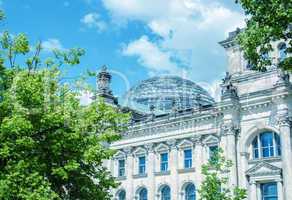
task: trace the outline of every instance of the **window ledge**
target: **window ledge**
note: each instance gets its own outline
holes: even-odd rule
[[[120,181],[125,180],[126,180],[126,176],[119,176],[115,178],[117,179],[116,180]]]
[[[180,173],[186,173],[195,172],[195,168],[191,167],[193,168],[189,168],[179,169],[177,170],[179,174]]]
[[[143,178],[147,177],[147,173],[143,174],[139,174],[133,175],[134,180],[135,179],[139,178]]]
[[[155,172],[154,174],[155,176],[159,176],[170,175],[170,171],[162,171],[160,172]]]
[[[248,161],[248,164],[253,164],[255,163],[264,161],[269,162],[276,162],[281,161],[281,157],[280,156],[277,156],[273,157],[269,157],[263,158],[253,159]]]

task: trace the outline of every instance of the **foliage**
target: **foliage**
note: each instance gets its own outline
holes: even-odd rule
[[[63,199],[110,199],[109,190],[118,185],[102,163],[104,159],[108,159],[116,152],[108,148],[108,144],[120,138],[119,133],[126,128],[122,125],[128,122],[128,114],[122,114],[115,108],[107,105],[98,99],[88,106],[80,105],[79,99],[81,88],[74,85],[59,83],[63,78],[62,71],[65,66],[79,64],[80,58],[85,52],[81,49],[74,49],[62,52],[56,50],[53,57],[41,56],[41,44],[39,43],[32,49],[24,33],[13,37],[7,32],[3,32],[0,42],[2,48],[0,52],[0,155],[0,199],[7,200],[40,200]],[[21,56],[20,64],[16,63],[17,56]]]
[[[292,0],[268,0],[264,1],[260,0],[253,1],[249,0],[236,0],[236,2],[240,3],[248,17],[246,29],[239,35],[238,40],[244,51],[244,54],[254,68],[261,71],[266,70],[266,66],[272,64],[272,57],[267,58],[265,55],[274,50],[270,42],[281,40],[286,41],[287,45],[287,53],[292,53],[292,29],[291,25],[292,19]],[[279,63],[279,66],[285,70],[292,71],[292,58],[288,57]]]
[[[200,200],[241,200],[246,198],[246,190],[236,187],[232,190],[227,186],[228,182],[228,176],[229,169],[232,165],[232,162],[230,160],[226,160],[224,156],[222,155],[223,153],[222,149],[219,149],[212,157],[208,162],[208,163],[202,166],[202,173],[205,178],[200,187],[198,191],[200,195]]]

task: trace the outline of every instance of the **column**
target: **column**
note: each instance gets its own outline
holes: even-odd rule
[[[289,200],[292,199],[292,166],[291,144],[291,122],[288,117],[287,115],[279,118],[279,126],[281,138],[281,144],[283,169],[283,184],[284,194],[285,200]]]
[[[256,182],[254,181],[250,181],[250,189],[248,195],[248,199],[251,200],[259,200],[261,199],[257,199],[257,191]]]
[[[256,194],[257,200],[261,200],[262,198],[261,190],[260,185],[261,184],[256,184]]]
[[[169,168],[171,175],[170,174],[171,182],[171,186],[170,184],[171,189],[171,193],[172,199],[179,199],[179,179],[177,170],[178,168],[178,152],[176,144],[176,140],[172,139],[174,140],[171,140],[167,141],[167,145],[168,144],[170,148],[169,155]]]
[[[280,180],[276,180],[277,184],[278,199],[279,200],[284,200],[283,197],[283,189],[282,180],[278,179]]]
[[[196,173],[196,180],[195,185],[197,190],[199,188],[203,180],[203,177],[201,173],[201,166],[202,166],[204,161],[203,156],[203,146],[200,135],[199,137],[192,138],[192,140],[194,143],[194,156],[193,167],[195,167]],[[198,200],[200,197],[198,191],[196,194]]]
[[[135,194],[133,182],[133,176],[134,158],[132,152],[132,147],[127,147],[124,149],[124,153],[125,151],[127,157],[126,162],[127,160],[126,167],[126,174],[127,180],[125,185],[126,187],[126,199],[132,200],[133,199],[134,199]]]
[[[225,155],[227,155],[227,159],[231,160],[233,165],[232,166],[230,169],[229,180],[229,185],[233,188],[237,186],[238,186],[238,182],[237,161],[237,149],[236,140],[238,128],[237,130],[232,123],[228,123],[223,125],[223,135],[225,138],[226,144]]]
[[[155,199],[155,193],[156,191],[155,184],[156,186],[155,181],[154,173],[155,171],[155,161],[154,144],[152,143],[150,143],[145,145],[146,148],[148,153],[146,166],[148,181],[148,199]]]
[[[248,180],[247,180],[245,172],[248,170],[248,163],[249,153],[247,152],[240,152],[240,166],[237,167],[240,169],[239,172],[240,173],[238,177],[239,179],[239,183],[240,187],[248,188]]]

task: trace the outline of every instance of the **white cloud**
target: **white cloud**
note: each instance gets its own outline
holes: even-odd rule
[[[209,66],[212,60],[210,57],[213,57],[215,52],[219,49],[221,53],[214,56],[222,56],[222,48],[218,45],[218,41],[222,40],[226,37],[226,33],[233,30],[237,27],[243,27],[244,23],[244,14],[231,9],[216,0],[123,0],[122,4],[120,0],[103,0],[104,6],[111,14],[113,22],[118,24],[129,21],[141,21],[155,34],[161,38],[158,42],[152,43],[162,59],[157,59],[170,68],[176,63],[172,61],[171,56],[176,57],[176,60],[185,62],[186,58],[184,54],[180,54],[180,52],[189,52],[190,56],[187,57],[190,66],[190,76],[196,76],[195,70],[206,70]],[[156,58],[147,52],[141,51],[148,51],[150,46],[149,41],[142,37],[128,44],[128,48],[135,44],[137,50],[139,45],[139,53],[129,53],[124,55],[131,55],[138,56],[139,62],[149,69],[155,69],[158,61],[154,62]],[[169,52],[177,52],[176,55],[169,56]],[[141,48],[144,46],[140,43],[148,44],[148,48]],[[181,67],[176,65],[175,68]]]
[[[216,102],[220,101],[221,95],[221,86],[220,86],[222,82],[222,80],[213,80],[211,83],[207,82],[198,82],[198,84],[202,87],[209,93],[211,97],[213,97]]]
[[[81,20],[82,23],[89,28],[95,28],[99,31],[103,31],[105,30],[107,26],[106,22],[100,19],[100,15],[97,13],[96,13],[92,12],[94,13],[89,13],[84,16]]]
[[[143,36],[139,39],[131,42],[126,46],[122,49],[122,51],[123,55],[130,56],[137,56],[138,60],[141,64],[149,69],[150,73],[171,73],[176,74],[183,71],[178,67],[177,63],[172,60],[173,58],[172,53],[168,51],[164,51],[160,48],[158,44],[151,42],[147,36]]]
[[[91,92],[87,91],[83,91],[79,97],[80,101],[80,104],[83,105],[89,105],[92,101],[93,94]]]
[[[65,50],[65,49],[59,40],[55,38],[50,38],[52,39],[49,39],[45,41],[41,42],[43,43],[41,44],[43,49],[48,52],[55,50]]]

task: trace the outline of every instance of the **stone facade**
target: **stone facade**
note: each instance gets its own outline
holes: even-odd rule
[[[203,180],[201,173],[201,165],[207,162],[212,152],[212,147],[218,146],[222,148],[226,157],[234,163],[229,175],[229,187],[239,186],[248,190],[248,200],[263,200],[266,194],[263,187],[277,188],[273,195],[279,200],[292,200],[292,140],[291,127],[292,91],[289,75],[282,72],[275,67],[271,67],[265,72],[252,71],[246,68],[246,63],[242,58],[242,53],[239,47],[234,43],[232,37],[220,43],[226,50],[229,57],[228,72],[222,83],[222,96],[221,101],[208,108],[187,110],[179,113],[153,117],[150,119],[133,122],[121,140],[110,145],[118,151],[113,159],[105,163],[112,173],[122,183],[113,193],[115,199],[122,199],[124,194],[126,200],[141,199],[146,190],[147,200],[161,200],[167,185],[172,200],[198,199],[199,195],[196,191],[195,196],[186,196],[188,186],[193,185],[197,190]],[[168,157],[168,166],[166,170],[160,170],[164,158],[163,153]],[[186,149],[191,151],[191,165],[186,167]],[[272,143],[264,140],[264,133],[272,133]],[[145,166],[141,160],[144,156]],[[124,161],[124,169],[123,163],[118,161]]]

